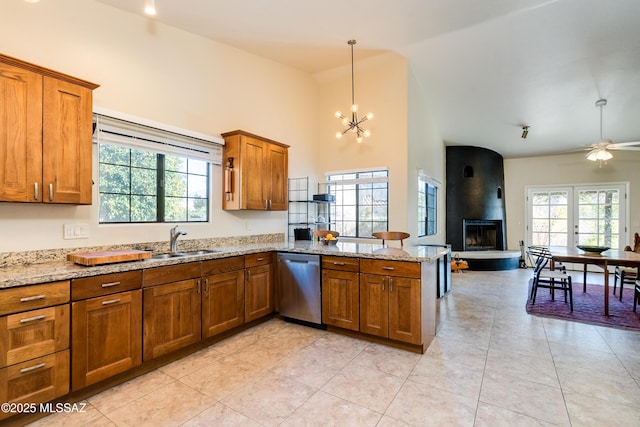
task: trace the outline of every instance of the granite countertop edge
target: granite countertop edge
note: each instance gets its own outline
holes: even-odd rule
[[[439,259],[447,253],[446,248],[440,247],[413,246],[400,249],[383,247],[379,244],[345,243],[339,243],[335,246],[327,246],[307,241],[303,242],[250,244],[238,246],[216,247],[217,252],[199,255],[195,255],[165,259],[149,259],[93,266],[87,266],[79,265],[69,261],[54,261],[38,263],[17,265],[0,268],[0,289],[74,279],[121,272],[140,270],[164,266],[232,257],[268,251],[338,256],[366,258],[398,261],[429,262]]]

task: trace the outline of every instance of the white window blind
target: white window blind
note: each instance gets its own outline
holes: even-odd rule
[[[171,154],[195,159],[204,160],[216,165],[222,165],[222,153],[223,139],[188,131],[174,130],[167,130],[160,127],[123,119],[100,113],[94,113],[94,121],[95,125],[94,138],[94,143],[103,143],[167,154]]]

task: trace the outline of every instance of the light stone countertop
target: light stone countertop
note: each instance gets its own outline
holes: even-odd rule
[[[380,243],[374,244],[339,242],[334,246],[327,246],[308,241],[298,241],[294,242],[247,244],[235,246],[218,246],[213,249],[219,252],[214,253],[164,259],[150,259],[97,266],[84,266],[75,264],[69,261],[56,260],[38,263],[27,263],[0,267],[0,289],[28,285],[128,271],[214,259],[271,251],[326,255],[418,262],[430,262],[438,259],[446,254],[446,248],[437,246],[407,246],[403,249],[383,247]]]

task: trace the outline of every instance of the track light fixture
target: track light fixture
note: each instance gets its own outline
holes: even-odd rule
[[[522,139],[526,139],[527,138],[530,126],[526,126],[526,125],[522,127],[523,132],[522,133],[521,137]]]
[[[363,141],[363,137],[367,137],[370,136],[370,131],[362,128],[361,125],[364,122],[373,118],[373,114],[369,113],[363,117],[359,119],[357,114],[358,108],[357,104],[355,103],[354,88],[354,61],[353,46],[356,44],[356,40],[349,40],[348,43],[351,47],[351,72],[352,80],[351,78],[352,94],[351,117],[350,119],[339,111],[335,112],[335,116],[342,121],[343,125],[347,126],[346,130],[336,132],[336,138],[340,139],[345,134],[350,131],[356,132],[356,140],[359,144]]]

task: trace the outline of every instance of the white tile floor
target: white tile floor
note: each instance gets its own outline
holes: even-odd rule
[[[530,270],[514,270],[502,272],[468,272],[453,275],[453,292],[440,301],[440,322],[437,337],[423,356],[274,319],[181,360],[90,398],[85,413],[51,415],[33,425],[150,426],[394,426],[540,426],[561,425],[584,426],[640,426],[640,333],[530,316],[524,311]]]

